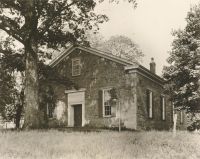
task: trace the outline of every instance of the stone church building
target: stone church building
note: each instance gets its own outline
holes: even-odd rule
[[[156,67],[152,57],[150,65],[150,69],[148,69],[136,62],[131,62],[125,59],[92,48],[80,46],[71,46],[52,61],[50,65],[58,74],[65,78],[65,77],[74,83],[74,85],[68,86],[58,83],[51,84],[52,91],[54,92],[55,98],[55,105],[52,109],[51,105],[47,105],[47,111],[49,128],[58,125],[68,127],[82,127],[86,126],[90,127],[107,128],[118,127],[119,120],[123,128],[141,130],[151,130],[149,129],[167,130],[171,128],[173,124],[173,115],[172,105],[168,97],[164,92],[164,80],[155,73]]]

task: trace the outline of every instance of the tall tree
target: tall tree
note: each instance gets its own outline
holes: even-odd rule
[[[168,82],[171,90],[172,100],[175,106],[181,109],[185,109],[189,112],[195,113],[200,110],[200,87],[199,89],[200,83],[200,5],[195,5],[197,6],[192,7],[188,13],[186,18],[187,24],[185,29],[176,31],[172,34],[176,37],[175,38],[172,44],[172,49],[170,53],[170,57],[168,59],[169,66],[164,68],[164,77]]]
[[[2,55],[0,58],[0,109],[1,117],[2,115],[3,119],[7,119],[6,113],[5,109],[6,111],[6,105],[10,105],[14,103],[14,101],[13,97],[15,92],[14,85],[15,85],[13,77],[11,73],[12,72],[7,69],[5,69],[3,64],[1,60],[2,59]]]
[[[0,14],[0,29],[4,30],[8,34],[23,44],[24,48],[25,57],[26,63],[25,76],[26,74],[25,87],[25,127],[30,128],[36,128],[40,127],[42,114],[41,116],[39,109],[38,86],[38,48],[43,45],[49,45],[47,46],[55,48],[59,45],[64,45],[70,41],[74,43],[77,42],[83,41],[84,35],[84,31],[93,27],[97,27],[97,24],[102,22],[108,18],[103,15],[97,15],[92,11],[97,3],[91,0],[82,1],[74,0],[7,0],[2,0],[0,3],[1,7]]]
[[[127,59],[131,61],[141,61],[144,55],[135,42],[128,37],[120,35],[112,36],[107,40],[104,40],[103,36],[102,36],[99,34],[88,34],[88,38],[90,42],[91,46],[98,49],[112,54],[120,57],[123,58]]]
[[[64,46],[68,42],[77,43],[84,42],[84,36],[85,30],[89,30],[95,27],[98,30],[98,24],[103,22],[107,20],[107,17],[104,15],[97,15],[92,11],[96,5],[95,0],[26,0],[0,0],[0,29],[4,30],[7,34],[11,36],[16,40],[20,42],[24,46],[25,62],[25,77],[26,75],[25,84],[25,124],[24,124],[26,128],[36,128],[40,127],[42,120],[42,115],[39,109],[38,86],[38,61],[39,47],[46,45],[50,48],[56,48],[59,46]],[[131,2],[135,5],[135,0],[127,0]],[[6,52],[3,47],[1,52]],[[117,0],[110,0],[115,1]]]
[[[4,120],[9,121],[14,120],[15,123],[17,128],[19,128],[19,124],[21,117],[23,109],[24,101],[24,87],[23,83],[21,79],[25,79],[20,77],[24,76],[24,69],[25,67],[24,62],[24,58],[21,50],[14,50],[15,46],[13,42],[13,38],[7,37],[5,37],[1,39],[0,46],[1,50],[5,51],[1,53],[0,60],[0,113]]]

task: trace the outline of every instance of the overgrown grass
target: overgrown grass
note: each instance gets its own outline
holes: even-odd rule
[[[186,132],[178,132],[176,137],[173,138],[172,132],[158,132],[154,131],[148,132],[111,132],[107,131],[101,132],[71,132],[63,131],[51,130],[49,131],[37,131],[15,132],[17,131],[1,132],[0,135],[0,158],[15,158],[22,159],[27,158],[33,159],[37,158],[42,159],[130,159],[138,158],[141,159],[147,159],[151,158],[156,159],[190,159],[200,158],[200,135]]]

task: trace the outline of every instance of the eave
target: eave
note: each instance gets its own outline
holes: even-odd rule
[[[129,66],[125,67],[125,70],[129,72],[130,73],[137,73],[149,79],[154,82],[155,82],[161,86],[163,87],[163,86],[165,82],[165,80],[159,76],[153,73],[149,70],[143,66],[141,65],[137,65],[139,66]]]

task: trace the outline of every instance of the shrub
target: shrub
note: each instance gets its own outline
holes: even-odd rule
[[[199,130],[200,128],[200,120],[196,120],[196,121],[191,124],[191,125],[187,127],[187,130],[190,131]]]

